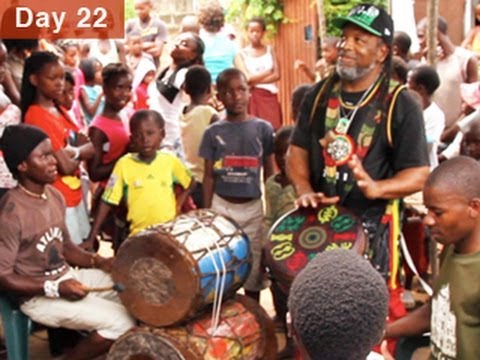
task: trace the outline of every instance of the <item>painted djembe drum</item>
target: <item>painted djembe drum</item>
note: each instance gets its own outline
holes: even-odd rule
[[[182,326],[162,328],[138,327],[125,334],[114,343],[108,354],[107,360],[125,360],[130,359],[161,360],[236,360],[275,359],[277,347],[274,325],[263,309],[254,301],[246,297],[237,295],[234,299],[227,300],[222,306],[216,327],[213,326],[212,314],[208,312],[190,321]]]
[[[365,246],[365,236],[361,222],[352,212],[338,205],[328,205],[315,208],[311,207],[294,209],[284,215],[274,223],[269,232],[266,244],[264,248],[266,264],[275,280],[282,290],[287,294],[294,278],[317,253],[339,248],[350,249],[362,253]]]
[[[172,221],[152,227],[127,239],[122,245],[117,254],[113,265],[112,276],[115,282],[122,285],[124,289],[119,295],[123,303],[132,315],[142,322],[155,327],[167,326],[181,322],[196,315],[201,309],[215,301],[219,302],[231,296],[241,287],[248,275],[251,267],[250,251],[248,237],[233,221],[210,210],[195,210],[182,215]]]

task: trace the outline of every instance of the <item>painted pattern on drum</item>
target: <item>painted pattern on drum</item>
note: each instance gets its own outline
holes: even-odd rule
[[[199,259],[198,264],[200,270],[202,274],[201,283],[202,291],[207,301],[213,301],[215,294],[215,286],[217,279],[216,266],[221,274],[219,278],[220,283],[225,281],[225,288],[230,289],[236,284],[243,283],[249,274],[250,268],[250,264],[247,260],[249,255],[249,251],[248,242],[241,238],[231,240],[230,245],[209,252],[208,255]],[[222,264],[225,264],[226,272],[222,271]]]
[[[316,249],[322,246],[326,242],[327,238],[327,233],[323,228],[319,227],[312,227],[303,231],[299,236],[299,245],[306,249]]]
[[[317,253],[337,248],[352,249],[358,238],[358,232],[361,227],[360,222],[350,211],[337,205],[322,205],[318,208],[301,208],[293,210],[285,215],[275,223],[270,231],[268,242],[266,246],[266,262],[276,280],[287,288],[297,273],[303,269],[306,265]]]

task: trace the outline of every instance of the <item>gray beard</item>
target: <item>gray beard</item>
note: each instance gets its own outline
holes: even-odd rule
[[[337,62],[336,67],[336,71],[341,79],[343,80],[350,81],[354,81],[360,79],[369,73],[374,69],[376,65],[375,62],[372,62],[369,67],[364,68],[354,67],[345,67],[340,64],[340,62]]]

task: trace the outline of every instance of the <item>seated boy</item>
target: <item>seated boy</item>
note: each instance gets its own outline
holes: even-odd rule
[[[291,329],[295,340],[300,350],[303,360],[341,360],[354,359],[358,360],[383,358],[378,354],[374,353],[369,354],[373,346],[379,342],[383,334],[388,308],[388,292],[385,282],[382,277],[365,258],[350,250],[332,250],[318,254],[294,279],[290,292],[288,304],[291,317]]]
[[[424,201],[428,211],[423,223],[430,229],[431,239],[445,246],[441,256],[440,272],[435,282],[434,292],[431,300],[407,316],[387,325],[386,337],[415,336],[430,331],[432,336],[430,341],[433,359],[480,359],[480,305],[480,233],[480,164],[474,158],[460,156],[441,163],[429,176],[423,190]]]
[[[0,203],[0,288],[18,296],[21,310],[33,320],[47,326],[89,331],[89,335],[65,355],[65,359],[91,359],[108,351],[113,341],[134,326],[135,322],[121,304],[115,291],[91,292],[93,288],[113,286],[112,280],[108,272],[111,266],[111,260],[82,250],[71,241],[65,222],[65,203],[61,194],[50,185],[55,181],[57,174],[57,162],[53,154],[51,141],[43,131],[33,126],[23,124],[6,127],[1,142],[1,146],[7,166],[18,181],[18,185],[6,193]]]

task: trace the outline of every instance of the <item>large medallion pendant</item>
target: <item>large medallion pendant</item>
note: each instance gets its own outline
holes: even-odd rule
[[[349,161],[352,156],[354,152],[355,145],[353,139],[347,134],[335,134],[333,140],[328,143],[326,150],[326,155],[329,159],[328,160],[336,166],[340,166],[344,164]]]

